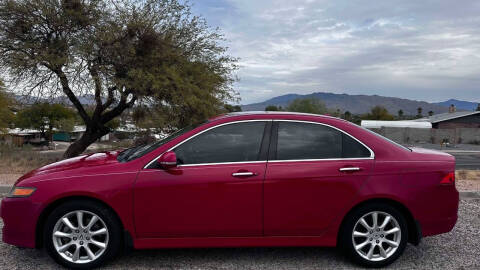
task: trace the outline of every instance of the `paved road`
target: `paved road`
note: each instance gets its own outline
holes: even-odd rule
[[[182,249],[135,251],[118,259],[108,265],[103,269],[300,269],[352,269],[356,268],[333,248],[235,248],[231,249]],[[447,234],[425,238],[419,246],[408,245],[404,254],[399,260],[388,268],[393,269],[480,269],[480,199],[462,199],[460,205],[459,220],[453,231]],[[0,242],[0,269],[57,269],[59,268],[42,250],[20,249]]]
[[[480,152],[449,152],[449,154],[451,154],[455,156],[456,160],[456,169],[480,170]]]

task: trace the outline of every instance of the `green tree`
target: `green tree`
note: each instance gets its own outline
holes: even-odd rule
[[[327,114],[328,112],[327,108],[324,103],[317,99],[311,98],[303,98],[305,99],[299,98],[301,99],[296,99],[294,100],[287,106],[286,111],[297,112],[309,113],[316,114]]]
[[[398,117],[399,119],[403,119],[404,114],[403,110],[400,109],[398,112]]]
[[[16,119],[16,126],[23,129],[30,128],[38,130],[41,132],[43,138],[49,140],[54,128],[60,129],[66,131],[73,129],[73,121],[75,117],[75,112],[59,104],[38,103],[18,112]],[[70,123],[66,124],[68,120]]]
[[[418,107],[417,109],[417,113],[416,117],[419,118],[423,117],[422,112],[423,111],[422,107]]]
[[[221,111],[226,101],[237,101],[237,96],[231,86],[235,79],[234,72],[237,60],[226,54],[226,48],[220,45],[224,37],[215,29],[211,29],[201,17],[193,16],[189,5],[181,3],[177,0],[122,0],[114,1],[102,0],[88,1],[1,0],[0,5],[0,69],[30,92],[35,91],[43,96],[53,96],[59,92],[65,94],[76,109],[87,129],[82,136],[65,151],[64,158],[79,155],[92,143],[110,131],[108,123],[139,102],[145,102],[162,114],[162,118],[168,119],[168,125],[181,126],[202,120]],[[89,114],[78,98],[85,93],[92,93],[95,98],[93,113]]]
[[[14,115],[10,108],[9,108],[11,104],[11,99],[7,96],[5,88],[3,83],[0,79],[0,132],[5,132],[9,125],[13,120]]]
[[[230,113],[231,112],[240,112],[242,111],[241,106],[237,105],[235,105],[225,104],[224,107],[225,110]]]
[[[352,116],[351,112],[347,111],[345,111],[344,116],[343,118],[348,121],[351,121],[352,120]]]
[[[364,119],[373,120],[393,120],[394,118],[388,111],[385,107],[381,106],[376,106],[371,109],[371,112],[364,116]]]
[[[429,116],[433,116],[434,114],[434,112],[430,110],[428,113]]]
[[[281,111],[281,107],[278,107],[274,105],[268,105],[265,109],[265,111]]]

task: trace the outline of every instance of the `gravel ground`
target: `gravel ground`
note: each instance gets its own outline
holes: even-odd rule
[[[356,267],[349,262],[334,248],[239,248],[223,249],[181,249],[159,250],[135,251],[116,260],[107,265],[104,269],[300,269],[355,269]],[[437,236],[425,238],[418,247],[409,245],[402,256],[388,268],[393,269],[480,269],[480,199],[470,199],[460,201],[459,218],[458,223],[452,232]],[[43,250],[20,249],[0,242],[0,269],[58,269],[59,267],[47,256]]]
[[[480,191],[480,179],[478,180],[456,180],[456,186],[457,190],[462,191]]]

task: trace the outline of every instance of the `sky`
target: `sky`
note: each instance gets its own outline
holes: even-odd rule
[[[260,102],[272,97],[290,93],[306,94],[314,92],[324,92],[391,96],[433,102],[446,100],[452,98],[480,102],[480,0],[453,1],[449,0],[391,0],[379,1],[331,0],[198,0],[192,1],[194,14],[203,16],[211,27],[219,27],[227,39],[228,53],[239,58],[238,81],[233,88],[240,93],[241,104]]]

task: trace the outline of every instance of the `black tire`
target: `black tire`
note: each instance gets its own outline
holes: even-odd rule
[[[105,263],[109,260],[118,255],[122,247],[123,242],[122,235],[122,227],[115,214],[111,210],[99,203],[88,200],[71,200],[60,205],[52,211],[48,217],[45,224],[43,233],[44,245],[47,252],[57,263],[72,269],[89,269],[97,267]],[[54,227],[58,220],[68,213],[77,210],[87,211],[93,213],[102,219],[106,226],[108,231],[108,243],[104,252],[97,258],[91,262],[79,264],[71,262],[62,257],[57,251],[52,240]]]
[[[339,244],[348,258],[352,260],[353,262],[362,266],[373,268],[378,268],[386,266],[392,263],[403,253],[408,241],[408,228],[406,220],[402,213],[392,206],[384,203],[369,203],[354,210],[346,217],[341,229],[339,237]],[[400,228],[401,235],[399,244],[395,252],[385,259],[378,261],[373,261],[363,257],[356,251],[354,241],[352,238],[353,231],[357,222],[368,213],[375,212],[373,211],[383,212],[388,214],[395,218]]]

